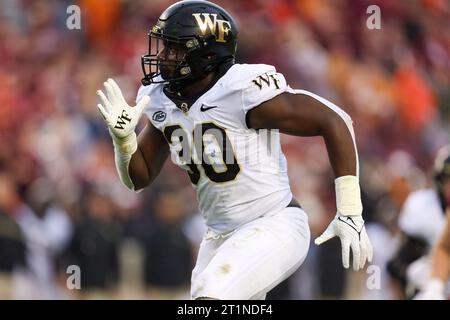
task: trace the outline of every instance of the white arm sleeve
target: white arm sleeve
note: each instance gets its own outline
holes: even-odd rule
[[[116,168],[120,179],[125,186],[130,190],[134,191],[134,185],[129,175],[129,164],[132,156],[137,149],[137,138],[134,132],[129,136],[120,140],[111,134],[113,140],[115,159]]]

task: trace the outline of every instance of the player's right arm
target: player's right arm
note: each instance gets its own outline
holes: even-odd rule
[[[140,190],[152,183],[159,173],[169,153],[168,145],[162,133],[152,125],[150,121],[148,121],[147,125],[139,135],[138,140],[138,147],[135,153],[132,155],[129,166],[129,174],[134,186],[134,190]]]
[[[155,179],[168,155],[168,147],[161,133],[149,122],[137,139],[135,129],[146,105],[149,103],[150,99],[147,95],[140,99],[136,106],[132,107],[127,104],[117,83],[113,79],[108,79],[104,84],[106,91],[106,95],[100,90],[96,91],[102,103],[97,106],[106,123],[114,145],[115,163],[120,179],[127,188],[136,191],[148,186]]]

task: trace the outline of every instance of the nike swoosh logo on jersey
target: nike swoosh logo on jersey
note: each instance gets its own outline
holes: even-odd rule
[[[207,106],[203,104],[202,105],[200,109],[201,112],[203,112],[207,111],[211,109],[217,108],[219,106]]]

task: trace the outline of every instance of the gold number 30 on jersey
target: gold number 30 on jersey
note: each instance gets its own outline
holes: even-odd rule
[[[241,170],[235,156],[232,145],[224,129],[211,122],[196,124],[192,133],[192,143],[194,147],[192,149],[189,137],[189,133],[177,124],[168,126],[164,128],[164,135],[169,144],[179,146],[177,151],[181,164],[187,171],[191,182],[196,185],[200,178],[200,173],[198,165],[201,165],[206,176],[213,182],[220,183],[231,181],[235,179]]]

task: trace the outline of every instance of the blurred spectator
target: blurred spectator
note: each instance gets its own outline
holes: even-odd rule
[[[110,297],[117,288],[118,282],[118,267],[119,263],[118,258],[118,247],[122,237],[122,229],[117,217],[117,209],[109,197],[102,194],[93,188],[87,187],[84,191],[82,211],[81,217],[75,223],[73,236],[67,249],[61,258],[61,270],[64,274],[68,266],[75,265],[79,267],[81,272],[81,298],[100,298]]]
[[[148,228],[136,234],[141,240],[145,257],[144,262],[144,279],[151,299],[189,299],[189,286],[191,273],[195,259],[194,256],[194,247],[187,235],[184,227],[189,220],[182,196],[179,191],[167,186],[163,186],[157,189],[153,195],[153,208],[151,216],[147,216],[145,222],[141,217],[136,223],[146,223]]]
[[[72,230],[72,226],[69,218],[66,212],[57,206],[53,196],[54,194],[53,186],[46,179],[36,179],[28,189],[27,198],[29,206],[23,206],[15,217],[24,235],[26,247],[26,269],[23,275],[24,279],[20,283],[18,289],[17,298],[26,299],[57,299],[62,297],[57,287],[56,274],[56,258],[64,249],[71,236]]]
[[[17,195],[15,191],[16,186],[9,175],[0,174],[0,299],[9,299],[14,298],[14,285],[13,278],[14,272],[25,267],[25,241],[21,229],[11,215],[15,210],[12,208],[19,204]]]

